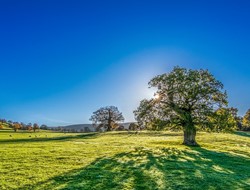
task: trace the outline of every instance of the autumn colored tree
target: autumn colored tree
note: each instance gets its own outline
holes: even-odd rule
[[[33,129],[32,125],[33,127],[32,123],[28,123],[26,126],[26,128],[28,131],[32,131]]]
[[[21,128],[21,124],[17,122],[14,122],[16,123],[11,124],[15,132],[16,132]]]

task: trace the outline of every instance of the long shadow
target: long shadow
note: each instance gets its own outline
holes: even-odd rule
[[[241,136],[245,137],[249,137],[250,139],[250,132],[237,131],[236,133],[235,131],[235,134]]]
[[[103,189],[134,189],[138,190],[157,189],[217,189],[225,189],[229,190],[240,189],[249,189],[250,169],[250,159],[235,155],[207,150],[200,147],[191,148],[188,150],[180,150],[175,148],[147,149],[142,147],[138,147],[134,151],[122,153],[109,158],[99,158],[87,166],[82,168],[71,171],[42,182],[38,182],[37,184],[24,186],[18,189],[84,189],[88,190]]]
[[[46,137],[44,133],[43,136],[45,136],[45,137],[41,137],[37,135],[32,135],[32,137],[28,138],[23,138],[17,139],[10,137],[10,139],[0,139],[0,143],[2,144],[15,143],[21,143],[38,142],[56,141],[66,141],[70,140],[79,139],[93,138],[97,136],[99,134],[97,133],[86,133],[86,134],[66,136],[52,137]],[[36,136],[38,137],[33,137]]]
[[[125,135],[123,136],[134,135],[145,136],[149,137],[147,136],[155,137],[159,137],[176,136],[183,136],[183,134],[179,132],[166,133],[162,133],[162,131],[158,132],[150,131],[134,131],[130,130],[132,131],[128,131],[112,132],[106,132],[101,134],[108,134],[110,136],[116,136]]]

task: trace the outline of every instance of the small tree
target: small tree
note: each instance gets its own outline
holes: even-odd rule
[[[34,123],[33,126],[33,130],[35,133],[38,128],[39,130],[39,125],[36,123]]]
[[[21,126],[22,131],[23,130],[27,130],[27,127],[25,123],[21,122],[20,124]]]
[[[247,130],[245,131],[250,130],[250,109],[248,109],[248,110],[244,116],[243,119],[242,123],[243,127],[243,130]]]
[[[26,126],[26,127],[28,131],[32,131],[33,130],[32,123],[28,123]]]
[[[40,126],[40,129],[47,130],[48,130],[48,126],[44,124]]]
[[[156,119],[162,120],[173,125],[181,126],[184,133],[184,139],[183,144],[188,145],[197,145],[196,136],[197,127],[201,126],[205,126],[209,123],[208,116],[211,116],[215,110],[224,105],[227,105],[227,96],[225,92],[222,92],[223,84],[217,80],[206,70],[190,70],[183,68],[175,67],[172,72],[157,76],[149,82],[150,87],[157,88],[156,96],[154,99],[141,101],[139,108],[135,111],[134,111],[136,119],[139,123],[147,124]]]
[[[0,119],[0,129],[3,129],[4,127],[5,122],[6,124],[6,120],[2,119]]]
[[[139,129],[139,125],[136,123],[130,123],[129,127],[129,131],[130,130],[134,131]]]
[[[21,128],[21,124],[18,123],[18,122],[14,122],[16,123],[11,124],[15,132],[16,132]]]
[[[100,125],[104,126],[107,130],[107,131],[111,131],[112,130],[112,126],[116,126],[114,125],[118,122],[124,121],[124,118],[122,114],[118,109],[117,107],[113,106],[106,106],[108,107],[103,107],[94,112],[90,119],[94,124],[98,124],[100,127]]]

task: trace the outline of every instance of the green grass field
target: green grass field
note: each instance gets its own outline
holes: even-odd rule
[[[182,133],[176,132],[142,132],[138,135],[133,133],[123,132],[98,133],[80,134],[69,134],[46,132],[29,133],[21,132],[16,133],[3,129],[0,133],[0,142],[1,146],[0,153],[0,189],[14,189],[18,190],[27,189],[40,189],[44,190],[55,189],[84,189],[88,190],[97,189],[103,190],[108,189],[140,189],[144,190],[149,189],[225,189],[229,190],[242,189],[250,189],[250,134],[241,132],[234,134],[199,133],[197,137],[200,147],[189,147],[182,145]]]

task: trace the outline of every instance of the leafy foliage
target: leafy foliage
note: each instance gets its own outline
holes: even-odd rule
[[[113,106],[106,106],[108,107],[103,107],[94,112],[90,119],[94,124],[98,124],[99,126],[104,127],[108,130],[106,131],[111,131],[113,127],[117,127],[116,123],[119,122],[124,121],[124,118],[122,114],[118,109],[117,107]]]
[[[47,130],[49,129],[47,125],[44,124],[40,126],[40,129]]]
[[[34,123],[33,126],[33,130],[35,133],[38,128],[39,130],[39,125],[36,123]]]
[[[158,131],[162,130],[166,128],[169,128],[170,127],[170,123],[167,121],[162,120],[160,119],[154,118],[151,122],[147,123],[147,129],[150,130]]]
[[[182,126],[184,133],[184,144],[196,145],[195,137],[197,126],[208,126],[209,122],[209,116],[212,116],[215,110],[227,104],[227,97],[226,92],[222,92],[223,84],[217,80],[206,70],[194,70],[177,67],[175,67],[172,72],[160,75],[155,77],[149,82],[149,86],[157,89],[157,98],[146,100],[142,100],[138,109],[134,111],[137,122],[144,125],[158,119],[172,124],[170,125]]]
[[[250,108],[246,113],[244,117],[243,118],[242,125],[243,123],[243,130],[250,130]]]
[[[136,123],[131,123],[129,126],[129,130],[134,130],[132,131],[140,129],[139,125]]]
[[[16,122],[12,124],[11,125],[11,126],[14,130],[16,133],[20,128],[21,130],[21,124],[17,122]]]
[[[219,108],[219,109],[215,111],[215,112],[212,116],[208,117],[210,121],[210,126],[209,130],[217,132],[231,131],[236,130],[238,125],[237,124],[237,109],[233,108]]]

